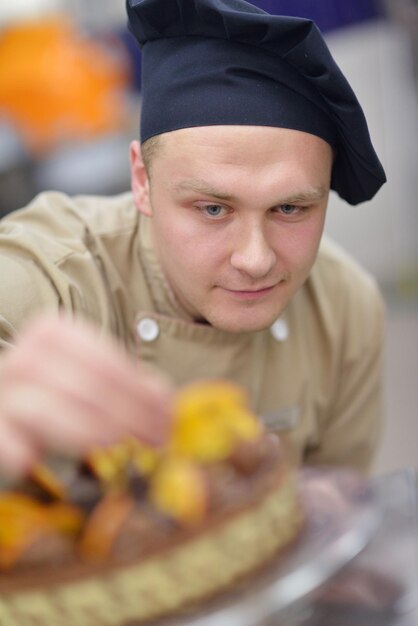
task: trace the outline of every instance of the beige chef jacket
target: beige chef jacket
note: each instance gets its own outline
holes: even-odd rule
[[[231,333],[193,322],[179,306],[165,281],[151,245],[148,218],[141,216],[135,208],[130,193],[111,198],[85,197],[69,198],[61,193],[42,193],[25,209],[12,213],[0,222],[0,346],[6,347],[29,319],[42,310],[64,309],[93,319],[104,331],[116,335],[131,354],[168,373],[178,385],[201,378],[222,377],[238,382],[248,390],[253,409],[265,420],[267,426],[289,440],[296,459],[309,464],[344,465],[368,470],[378,439],[382,413],[380,397],[383,314],[382,300],[373,279],[333,243],[324,240],[309,278],[271,328],[251,333]]]

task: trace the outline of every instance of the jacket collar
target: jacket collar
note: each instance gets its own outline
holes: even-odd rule
[[[156,253],[153,243],[151,224],[151,219],[140,214],[139,225],[139,251],[140,257],[144,270],[147,283],[157,312],[161,314],[182,319],[189,321],[193,321],[191,316],[185,311],[178,301],[164,274]]]

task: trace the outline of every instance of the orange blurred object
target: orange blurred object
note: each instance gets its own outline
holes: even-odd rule
[[[120,128],[126,115],[120,94],[129,84],[129,63],[126,56],[119,50],[108,51],[98,42],[83,36],[70,21],[58,15],[41,21],[18,23],[4,30],[0,36],[0,114],[5,114],[19,129],[31,149],[36,151],[43,150],[63,141],[89,138]]]
[[[201,523],[208,511],[209,497],[208,486],[201,468],[188,459],[172,457],[164,461],[151,481],[150,500],[156,506],[157,510],[161,511],[184,526],[192,526]]]
[[[129,495],[125,493],[106,494],[96,507],[87,522],[82,535],[80,543],[80,554],[86,559],[99,562],[105,560],[110,556],[113,545],[122,527],[134,509],[135,505],[135,500]]]
[[[51,505],[43,504],[28,496],[12,492],[0,494],[0,569],[6,570],[14,565],[29,547],[37,540],[43,537],[53,536],[60,533],[71,535],[76,535],[81,529],[84,518],[83,512],[72,504],[62,503]]]
[[[57,476],[53,471],[43,464],[39,463],[30,471],[29,479],[32,481],[53,498],[57,500],[64,500],[67,494],[67,490],[65,485]]]

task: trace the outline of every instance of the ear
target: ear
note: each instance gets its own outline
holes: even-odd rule
[[[152,209],[150,199],[150,188],[149,179],[143,160],[140,142],[138,141],[133,141],[130,146],[131,179],[131,184],[135,206],[141,213],[149,217],[152,215]]]

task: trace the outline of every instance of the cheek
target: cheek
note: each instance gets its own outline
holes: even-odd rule
[[[175,217],[165,216],[156,224],[157,230],[161,232],[166,245],[178,251],[178,254],[183,257],[186,254],[190,254],[195,258],[205,259],[208,265],[213,260],[221,258],[227,251],[228,241],[228,234],[223,227],[219,229],[211,225],[202,224],[187,213],[183,213],[179,211]]]
[[[301,230],[300,237],[300,244],[302,249],[304,249],[307,260],[315,258],[317,253],[318,248],[321,238],[323,230],[323,221],[316,220],[311,224],[307,224],[306,228]]]
[[[289,269],[295,271],[299,270],[303,271],[311,267],[316,257],[323,229],[323,220],[315,219],[317,220],[308,220],[297,225],[299,227],[291,229],[283,235],[282,233],[278,247],[278,254],[287,264]]]
[[[185,280],[193,276],[202,276],[210,272],[210,268],[213,264],[217,248],[208,236],[204,236],[186,220],[176,219],[164,219],[155,224],[156,243],[167,274]]]

